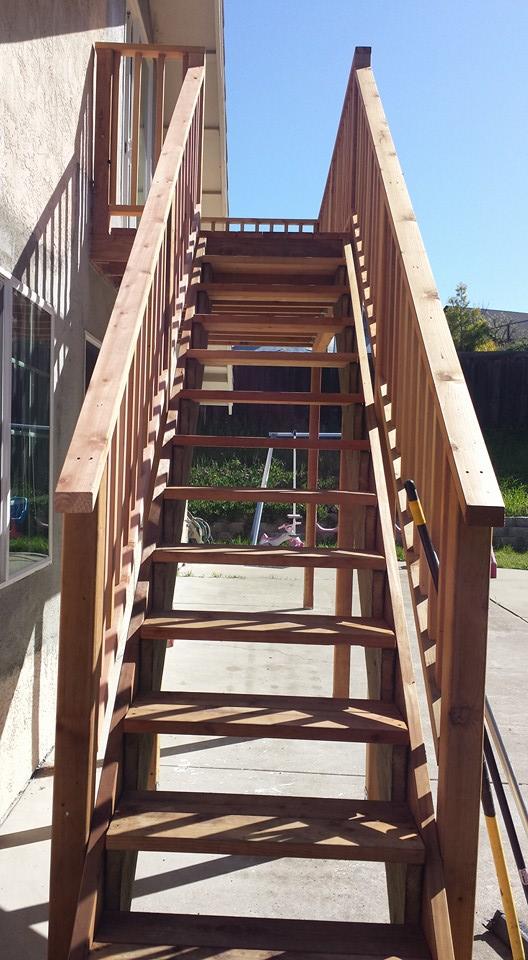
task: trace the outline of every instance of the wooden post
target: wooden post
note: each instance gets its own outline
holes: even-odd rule
[[[350,645],[341,644],[334,647],[333,680],[333,697],[350,697]],[[337,569],[336,573],[335,616],[350,616],[352,607],[353,581],[353,569]],[[358,489],[358,475],[359,463],[357,453],[342,449],[340,456],[339,488],[349,490]],[[354,540],[354,511],[342,505],[339,509],[337,544],[338,549],[352,549]],[[362,404],[354,404],[342,407],[341,422],[341,431],[342,439],[347,440],[355,438],[358,412],[362,415]],[[340,389],[343,394],[358,389],[359,379],[358,365],[356,363],[339,370]],[[355,339],[352,318],[351,325],[345,328],[336,338],[336,345],[339,352],[353,352]]]
[[[439,598],[445,591],[442,672],[442,703],[439,745],[439,768],[437,817],[456,960],[470,960],[472,952],[481,786],[484,700],[489,592],[489,572],[491,533],[488,527],[468,527],[463,522],[460,509],[457,504],[451,514],[446,553],[440,564]]]
[[[109,230],[109,194],[111,174],[110,161],[111,140],[112,84],[114,51],[110,50],[99,50],[97,54],[96,71],[94,158],[93,222],[92,236],[95,243],[107,238]]]
[[[53,821],[50,880],[49,960],[65,960],[68,956],[94,802],[97,746],[97,726],[103,638],[103,615],[106,524],[107,472],[105,468],[94,512],[86,514],[68,514],[64,517],[61,603],[53,807]]]
[[[305,546],[310,547],[316,546],[317,540],[316,526],[317,522],[317,506],[313,504],[307,504],[305,512]],[[318,480],[319,448],[313,448],[308,451],[307,489],[316,489]],[[304,585],[303,608],[314,608],[314,568],[304,568]],[[315,405],[309,408],[309,440],[319,440],[320,424],[320,407]],[[322,368],[312,368],[311,375],[310,392],[315,393],[321,393]]]
[[[133,85],[132,108],[132,136],[131,159],[131,180],[130,205],[137,205],[139,160],[140,136],[141,92],[142,68],[142,53],[138,51],[134,57]]]

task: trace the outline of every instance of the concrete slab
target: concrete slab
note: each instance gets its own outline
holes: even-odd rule
[[[245,857],[206,857],[190,855],[141,854],[138,865],[134,909],[201,912],[374,920],[388,919],[383,865],[281,860],[270,862]],[[161,786],[168,789],[344,797],[362,797],[364,788],[364,747],[360,745],[294,743],[283,740],[164,736],[161,755]],[[51,811],[51,770],[44,770],[33,780],[0,829],[0,942],[5,960],[44,960],[46,953],[46,911]],[[166,689],[323,695],[330,693],[332,651],[308,646],[197,643],[183,641],[168,650],[164,684]],[[489,642],[488,691],[524,790],[528,792],[527,724],[523,707],[528,665],[526,654],[528,624],[522,620],[528,576],[524,571],[499,571],[499,579],[493,584]],[[232,567],[214,569],[197,565],[184,569],[178,580],[176,599],[179,606],[191,608],[300,610],[302,599],[302,572]],[[481,840],[474,958],[481,960],[508,956],[507,949],[487,933],[485,924],[501,904],[484,827]],[[316,612],[333,612],[334,574],[330,571],[316,571]],[[352,650],[352,696],[365,696],[366,681],[362,650]],[[420,671],[416,669],[433,786],[436,775]],[[514,884],[521,915],[528,919],[518,884]],[[409,617],[410,606],[405,573],[401,571]],[[413,642],[413,656],[418,663],[416,646]]]

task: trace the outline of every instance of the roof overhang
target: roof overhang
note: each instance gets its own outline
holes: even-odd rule
[[[209,216],[226,216],[228,211],[227,158],[223,0],[150,0],[150,16],[153,42],[186,46],[200,46],[206,48],[206,73],[203,190],[202,197],[202,212]],[[177,72],[167,73],[166,105],[169,118],[178,94],[182,77]]]

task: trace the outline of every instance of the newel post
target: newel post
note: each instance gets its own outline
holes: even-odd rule
[[[451,512],[445,558],[441,557],[439,594],[444,622],[442,659],[440,736],[439,740],[437,820],[455,954],[458,960],[471,960],[472,955],[481,789],[489,584],[491,528],[466,525],[458,503]]]
[[[107,473],[105,468],[95,508],[91,513],[71,513],[64,516],[62,559],[62,575],[53,804],[53,822],[50,877],[49,960],[67,960],[94,803],[98,730],[99,694],[103,641],[103,608],[105,568]]]

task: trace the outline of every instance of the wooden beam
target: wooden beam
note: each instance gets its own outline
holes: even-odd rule
[[[344,449],[359,450],[369,450],[369,440],[347,440],[314,438],[248,437],[240,437],[205,435],[175,435],[173,443],[180,446],[190,446],[220,448],[249,448],[268,449],[272,447],[278,449],[292,449],[309,450],[313,449],[326,450],[340,450]]]
[[[318,302],[331,304],[338,300],[340,296],[347,292],[347,288],[331,284],[244,283],[216,283],[212,282],[198,286],[207,292],[213,303],[220,300],[249,302],[253,299],[264,302],[283,303],[307,303]]]
[[[107,849],[189,852],[264,857],[290,857],[387,862],[422,863],[424,858],[423,843],[404,804],[359,800],[256,795],[202,794],[162,791],[135,791],[123,797],[107,833]]]
[[[134,56],[132,108],[131,178],[130,201],[131,206],[137,204],[138,182],[139,162],[140,132],[141,93],[142,71],[142,53],[137,51]]]
[[[145,621],[141,629],[142,640],[190,640],[234,643],[238,642],[304,644],[313,645],[346,644],[392,649],[395,645],[394,632],[385,621],[351,616],[344,618],[313,614],[306,615],[297,613],[279,614],[267,611],[263,613],[202,610],[177,610],[179,611],[153,612]]]
[[[149,59],[155,59],[162,56],[168,59],[182,59],[190,54],[204,57],[206,52],[205,47],[155,44],[142,43],[140,44],[113,42],[114,41],[97,41],[94,46],[98,52],[114,51],[118,52],[121,56],[129,56],[133,57],[138,53]]]
[[[194,500],[240,502],[293,503],[294,499],[297,503],[337,505],[346,503],[348,506],[361,505],[375,506],[377,501],[375,493],[341,490],[323,490],[252,488],[236,488],[192,485],[194,486],[168,486],[165,491],[165,498],[177,500]]]
[[[177,915],[142,912],[124,915],[120,912],[109,912],[103,916],[98,936],[97,953],[104,960],[119,960],[125,944],[144,945],[146,949],[135,948],[130,960],[152,960],[156,945],[166,952],[167,944],[178,944],[178,948],[168,948],[167,960],[176,960],[176,950],[191,956],[206,951],[211,960],[268,960],[280,954],[292,960],[304,960],[312,953],[322,960],[337,960],[336,955],[343,957],[343,944],[349,945],[346,954],[349,960],[388,960],[430,960],[430,953],[422,932],[418,926],[410,924],[370,923],[253,917],[249,919],[231,916]],[[107,953],[108,943],[116,945]]]
[[[302,406],[318,405],[335,406],[345,406],[349,404],[361,403],[363,399],[362,394],[357,393],[349,394],[289,392],[278,393],[264,391],[194,390],[182,390],[181,398],[188,399],[205,404],[213,402],[220,402],[228,404],[236,403],[255,404],[286,404]]]
[[[348,550],[294,548],[256,547],[233,547],[221,545],[194,546],[184,545],[173,547],[158,547],[151,556],[154,563],[194,563],[288,567],[302,568],[308,566],[324,568],[385,569],[385,559],[382,554]]]
[[[274,366],[279,367],[338,368],[358,359],[356,354],[319,353],[313,352],[277,351],[211,350],[190,350],[187,358],[194,359],[208,366]],[[313,392],[320,392],[320,387]]]
[[[126,733],[188,734],[202,736],[264,737],[331,742],[376,742],[404,744],[408,742],[407,727],[397,709],[391,704],[361,699],[351,700],[337,700],[333,698],[278,696],[224,693],[174,692],[165,691],[137,696],[128,712],[124,724]]]

